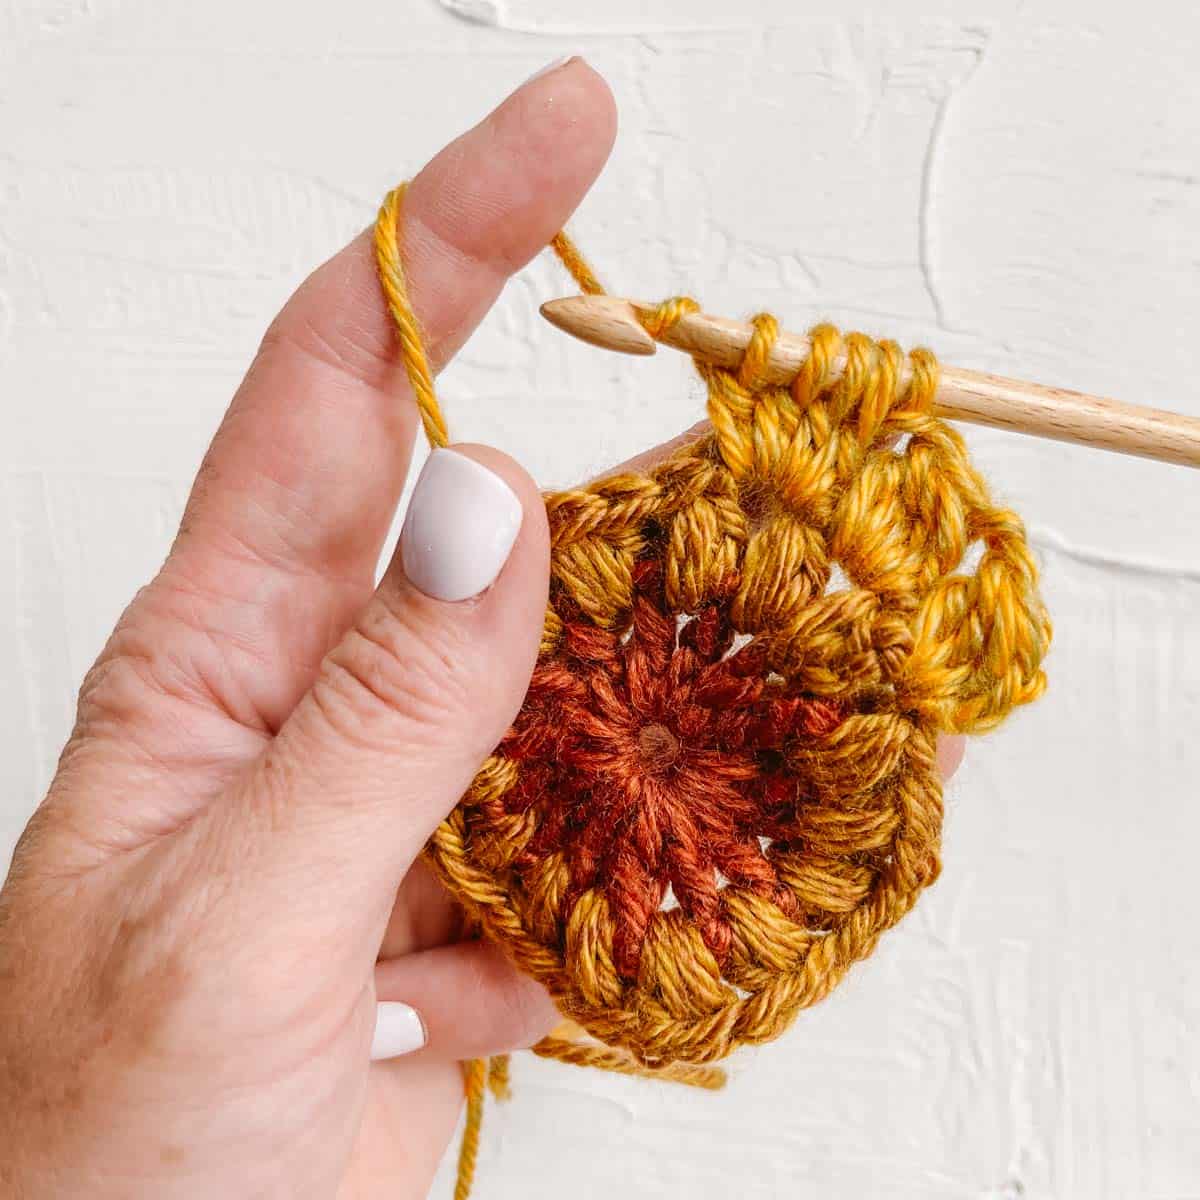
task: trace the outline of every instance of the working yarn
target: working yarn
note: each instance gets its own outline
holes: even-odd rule
[[[937,735],[986,731],[1045,689],[1042,663],[1051,631],[1020,518],[993,503],[957,432],[930,413],[939,370],[932,354],[822,325],[810,331],[812,353],[789,386],[767,386],[764,369],[779,326],[762,314],[741,365],[728,370],[697,360],[712,429],[647,471],[614,475],[546,498],[552,545],[551,592],[538,665],[514,726],[428,844],[428,858],[483,931],[552,993],[561,1011],[595,1041],[555,1037],[536,1047],[542,1055],[714,1084],[709,1065],[739,1045],[778,1037],[801,1009],[823,998],[938,875],[943,796],[934,760]],[[403,284],[397,237],[402,188],[386,199],[376,228],[380,272],[427,432],[436,445],[447,437]],[[574,246],[561,234],[553,245],[585,292],[601,289]],[[697,305],[674,298],[643,322],[654,337]]]

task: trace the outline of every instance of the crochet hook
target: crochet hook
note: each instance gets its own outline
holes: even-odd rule
[[[998,428],[1196,468],[1200,466],[1200,419],[1156,409],[1134,406],[1073,391],[943,366],[932,410],[939,417]],[[649,355],[656,353],[657,343],[641,322],[656,311],[658,305],[603,294],[574,296],[550,301],[541,306],[541,314],[554,326],[592,345],[630,354]],[[663,343],[721,367],[733,368],[740,362],[753,334],[753,326],[699,312],[683,316],[659,338]],[[810,342],[803,336],[783,333],[774,345],[766,367],[766,382],[783,385],[794,378],[810,350]],[[844,358],[834,362],[835,375],[845,368]]]

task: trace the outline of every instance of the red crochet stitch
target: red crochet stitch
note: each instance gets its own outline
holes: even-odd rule
[[[645,560],[636,568],[631,627],[624,636],[601,628],[574,612],[566,620],[562,653],[536,669],[524,708],[500,752],[522,765],[518,781],[502,800],[506,813],[539,812],[537,831],[516,862],[521,867],[559,851],[569,863],[570,883],[564,911],[588,888],[604,888],[614,919],[613,962],[621,976],[635,979],[647,925],[669,889],[718,961],[726,959],[732,934],[720,892],[725,881],[759,893],[797,921],[801,919],[795,894],[782,883],[764,847],[765,839],[787,839],[800,798],[795,774],[785,772],[782,751],[785,740],[828,734],[841,720],[835,703],[790,693],[781,678],[765,675],[763,646],[754,640],[738,647],[722,601],[736,589],[736,578],[728,580],[728,592],[693,615],[677,620],[666,607],[659,563]]]

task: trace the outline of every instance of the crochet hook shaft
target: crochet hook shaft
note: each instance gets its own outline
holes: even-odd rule
[[[937,416],[1193,467],[1200,467],[1200,419],[1155,409],[1139,407],[1067,390],[942,366],[933,408]],[[542,305],[541,314],[555,326],[590,344],[626,353],[652,355],[658,347],[639,319],[652,315],[658,305],[606,295],[582,295],[553,300]],[[726,368],[738,366],[754,332],[751,325],[701,313],[682,316],[659,340],[694,357]],[[811,349],[805,337],[783,333],[774,345],[766,369],[766,382],[783,385],[793,380]],[[844,358],[834,361],[835,376],[845,368]]]

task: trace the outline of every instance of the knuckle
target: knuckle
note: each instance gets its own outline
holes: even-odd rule
[[[448,622],[420,622],[401,604],[389,602],[381,593],[323,662],[311,693],[318,708],[341,736],[375,747],[419,739],[431,730],[454,728],[469,736],[473,726],[468,717],[478,708],[479,698],[469,665],[472,656],[468,638]]]
[[[145,654],[119,649],[110,649],[89,672],[80,690],[73,729],[59,759],[58,778],[66,780],[85,768],[99,746],[120,744],[123,754],[137,757],[152,766],[165,766],[159,742],[155,715],[168,700],[151,658]]]
[[[257,373],[266,370],[273,361],[301,359],[373,387],[384,387],[394,367],[390,330],[383,336],[371,332],[366,323],[337,316],[320,320],[286,310],[272,322],[263,337],[251,371]]]
[[[182,664],[131,638],[115,641],[89,673],[80,691],[74,729],[60,759],[60,774],[68,770],[85,750],[103,742],[119,742],[124,752],[158,769],[173,769],[187,752],[187,743],[163,735],[168,726],[168,713],[174,718],[193,714],[204,701],[203,695]]]
[[[147,655],[115,649],[108,653],[92,667],[85,678],[80,691],[77,718],[77,736],[114,725],[121,726],[140,716],[148,701],[161,692],[151,660]]]
[[[207,699],[186,654],[179,652],[179,632],[188,626],[168,607],[169,589],[158,580],[141,589],[123,614],[100,655],[85,676],[79,692],[75,736],[117,728],[123,731],[152,717],[164,703],[182,702],[190,704]]]

